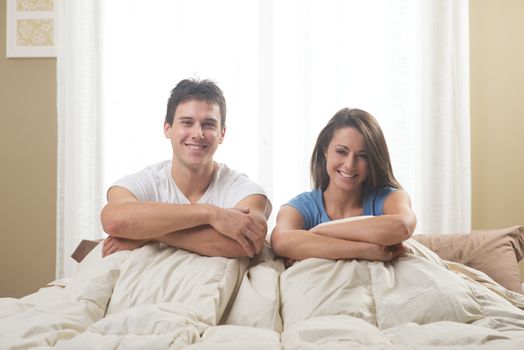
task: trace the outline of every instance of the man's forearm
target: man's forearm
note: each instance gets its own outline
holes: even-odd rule
[[[219,233],[210,226],[208,225],[204,225],[193,228],[174,232],[154,239],[156,240],[170,246],[190,251],[206,256],[218,256],[232,258],[246,256],[246,253],[237,242]]]
[[[208,224],[211,219],[213,209],[213,205],[193,204],[171,204],[151,202],[126,202],[124,203],[109,204],[102,210],[102,222],[105,232],[113,236],[137,240],[142,239],[156,239],[169,233],[192,228],[204,224]]]

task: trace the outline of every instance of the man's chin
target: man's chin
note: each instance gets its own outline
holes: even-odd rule
[[[203,168],[206,168],[208,165],[213,163],[213,160],[211,159],[192,159],[185,162],[184,161],[184,165],[189,169],[194,170],[199,170]]]

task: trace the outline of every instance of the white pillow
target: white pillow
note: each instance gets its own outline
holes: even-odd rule
[[[107,310],[107,314],[119,312],[138,305],[175,302],[183,304],[200,315],[204,321],[211,325],[216,325],[233,293],[236,284],[242,276],[248,265],[248,258],[232,259],[220,257],[207,257],[183,250],[156,244],[150,244],[131,252],[127,261],[123,264]]]

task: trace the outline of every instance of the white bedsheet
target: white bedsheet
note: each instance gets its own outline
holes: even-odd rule
[[[417,242],[409,240],[410,253],[391,263],[360,261],[334,261],[322,259],[307,259],[284,271],[282,262],[267,249],[258,257],[250,262],[246,259],[209,258],[160,245],[149,245],[132,252],[120,252],[101,259],[99,246],[80,264],[78,273],[68,281],[57,281],[38,292],[20,299],[0,298],[0,349],[181,349],[346,349],[524,349],[524,296],[508,291],[483,274],[459,264],[445,262]]]
[[[431,349],[435,348],[464,349],[468,348],[503,349],[524,349],[524,312],[517,306],[524,307],[524,296],[506,290],[481,273],[459,264],[444,262],[426,248],[415,241],[409,240],[411,253],[391,263],[360,261],[334,261],[322,259],[308,259],[292,266],[281,275],[280,284],[283,324],[282,343],[285,349],[336,349],[340,348],[371,349]]]

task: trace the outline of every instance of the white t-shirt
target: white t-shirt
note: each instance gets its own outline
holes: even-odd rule
[[[113,183],[111,187],[118,186],[124,187],[128,190],[140,201],[152,201],[165,203],[182,204],[190,204],[190,202],[180,190],[173,179],[171,174],[172,164],[171,160],[166,160],[152,165],[134,174],[126,176]],[[203,195],[198,201],[199,204],[211,204],[223,208],[232,208],[241,200],[250,195],[257,194],[266,196],[264,189],[256,183],[250,180],[247,176],[227,167],[227,165],[219,163],[219,167],[213,178],[211,183]]]

